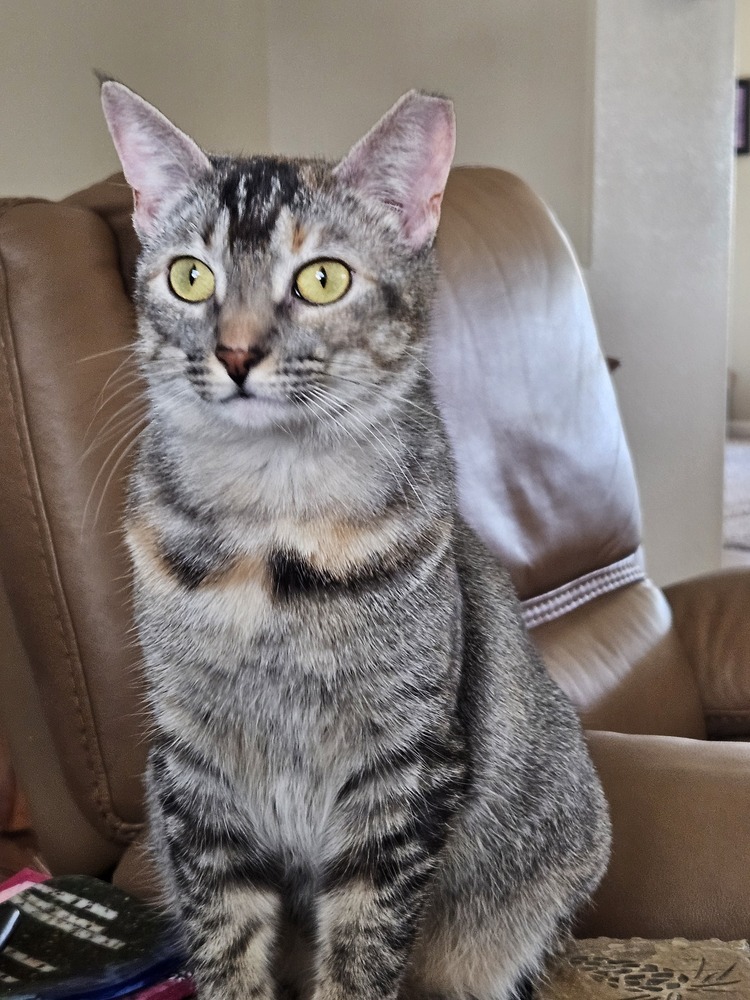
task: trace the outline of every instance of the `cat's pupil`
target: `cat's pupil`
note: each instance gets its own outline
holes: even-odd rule
[[[189,274],[189,280],[191,287],[195,282],[199,276],[198,268],[192,267]]]
[[[316,277],[320,284],[322,288],[325,288],[327,283],[327,273],[324,267],[321,267],[316,273]]]

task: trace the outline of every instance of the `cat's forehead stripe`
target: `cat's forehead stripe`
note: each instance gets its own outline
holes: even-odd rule
[[[307,235],[306,230],[298,220],[295,220],[292,233],[291,248],[292,252],[296,254],[301,250]]]
[[[216,224],[216,218],[214,215],[210,215],[204,222],[201,233],[201,237],[206,247],[211,245],[214,235]]]
[[[228,236],[230,247],[240,244],[249,248],[266,248],[281,208],[292,204],[300,192],[300,177],[296,166],[291,162],[266,158],[257,158],[252,160],[242,161],[228,169],[221,183],[219,192],[220,204],[227,209],[229,217]]]

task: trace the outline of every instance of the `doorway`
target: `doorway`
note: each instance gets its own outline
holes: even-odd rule
[[[722,566],[750,565],[750,279],[750,155],[739,151],[735,161],[735,178],[732,261],[732,299],[730,309],[728,415],[725,453]],[[743,0],[736,7],[736,77],[750,79],[750,2]],[[738,112],[738,132],[745,129]],[[748,142],[740,142],[740,147],[747,148]]]

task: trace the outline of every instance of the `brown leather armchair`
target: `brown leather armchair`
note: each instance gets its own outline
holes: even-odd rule
[[[607,368],[602,358],[584,286],[569,245],[545,207],[519,179],[498,170],[458,168],[449,182],[439,236],[443,280],[435,311],[433,367],[440,400],[456,451],[465,513],[511,569],[531,629],[553,675],[580,709],[611,807],[615,835],[611,867],[581,930],[588,934],[738,938],[750,935],[750,746],[739,740],[750,737],[750,573],[733,571],[660,591],[646,578],[640,553],[640,521],[636,486]],[[1,714],[20,784],[26,791],[42,854],[53,872],[114,872],[115,881],[142,893],[154,890],[140,842],[146,731],[129,609],[128,567],[119,524],[125,475],[140,416],[137,378],[128,361],[135,325],[129,293],[136,243],[129,221],[130,193],[119,177],[57,203],[31,199],[0,203],[0,405],[2,409],[0,515]]]

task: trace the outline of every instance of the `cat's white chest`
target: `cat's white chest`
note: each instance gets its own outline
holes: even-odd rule
[[[244,790],[243,802],[257,838],[272,855],[293,856],[313,869],[336,855],[341,848],[341,839],[336,830],[336,798],[342,782],[341,770],[334,762],[321,760],[312,749],[297,745],[292,758],[278,748],[271,758],[257,760],[254,769],[251,764]],[[298,756],[300,750],[306,757]]]

